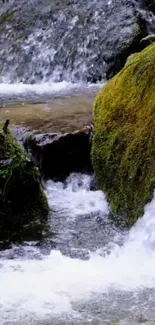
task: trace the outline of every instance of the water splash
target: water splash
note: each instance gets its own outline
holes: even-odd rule
[[[48,181],[46,187],[47,185],[47,195],[49,202],[52,211],[57,211],[60,217],[66,216],[70,219],[71,218],[75,218],[80,215],[84,216],[87,214],[102,212],[105,215],[107,215],[109,211],[108,205],[106,201],[105,195],[100,191],[90,191],[90,175],[73,174],[69,177],[68,177],[65,183],[59,182]]]
[[[154,313],[155,283],[155,252],[154,248],[155,240],[155,200],[153,199],[151,203],[146,206],[144,215],[130,231],[122,246],[116,245],[112,249],[111,253],[105,256],[101,255],[102,247],[95,251],[89,252],[89,259],[83,260],[63,255],[59,250],[51,250],[50,254],[46,254],[33,244],[22,247],[15,247],[11,250],[1,252],[0,269],[0,302],[1,324],[13,324],[21,321],[24,325],[29,324],[33,321],[39,322],[57,320],[56,324],[70,324],[71,318],[76,323],[86,324],[98,319],[98,324],[107,324],[113,320],[117,320],[117,324],[126,324],[133,316],[133,324],[137,324],[143,312],[150,320]],[[80,176],[72,175],[65,184],[59,183],[54,184],[51,180],[47,184],[47,193],[51,207],[55,207],[58,213],[56,218],[73,218],[78,219],[83,210],[83,217],[87,213],[102,211],[106,217],[109,209],[104,195],[99,191],[94,192],[90,190],[90,181],[89,176]],[[95,204],[92,209],[92,201]],[[62,215],[58,214],[61,210]]]
[[[74,96],[79,95],[93,93],[96,94],[99,89],[104,85],[104,83],[92,84],[77,83],[73,83],[65,81],[60,82],[53,82],[33,84],[16,83],[12,84],[8,83],[0,83],[0,98],[1,104],[4,103],[4,105],[9,102],[28,102],[45,101],[49,100],[53,98],[64,97],[74,95]]]

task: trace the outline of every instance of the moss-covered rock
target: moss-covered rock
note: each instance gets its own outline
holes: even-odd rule
[[[154,43],[132,58],[131,58],[123,69],[112,79],[107,83],[97,96],[94,108],[95,132],[93,140],[92,157],[94,169],[100,186],[106,194],[114,213],[122,215],[127,225],[132,225],[143,212],[144,205],[151,200],[155,183],[155,45]]]
[[[6,130],[6,132],[0,129],[0,241],[6,240],[27,239],[36,239],[41,233],[44,228],[48,211],[48,205],[46,197],[39,181],[39,177],[37,168],[32,166],[31,162],[27,160],[21,148],[13,138],[10,133]]]

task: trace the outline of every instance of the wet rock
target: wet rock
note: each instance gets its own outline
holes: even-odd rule
[[[154,13],[155,13],[155,0],[140,0],[140,1],[142,5],[142,6],[146,8]]]
[[[39,181],[39,176],[38,169],[31,164],[27,159],[21,148],[11,135],[8,129],[6,133],[4,130],[0,129],[0,243],[3,241],[32,240],[39,238],[44,230],[46,223],[48,211],[48,203]]]
[[[97,82],[106,77],[110,77],[120,70],[124,64],[128,55],[139,50],[139,40],[146,35],[145,17],[140,14],[138,2],[130,0],[119,0],[115,1],[105,0],[70,1],[66,0],[61,1],[35,0],[28,2],[24,0],[19,1],[8,1],[8,4],[2,6],[0,18],[0,31],[1,35],[0,50],[0,59],[1,81],[8,80],[13,82],[18,81],[28,83],[34,83],[42,80],[47,81],[49,80],[60,81],[64,80]]]
[[[94,175],[96,174],[94,174],[91,179],[90,184],[90,189],[91,191],[95,191],[99,190],[99,187],[96,176]]]
[[[92,171],[91,161],[90,154],[91,148],[92,126],[89,126],[75,132],[62,134],[62,133],[41,134],[37,135],[31,133],[26,135],[24,142],[24,146],[29,156],[32,160],[35,165],[39,167],[41,172],[45,178],[62,179],[69,175],[72,172],[85,172]]]

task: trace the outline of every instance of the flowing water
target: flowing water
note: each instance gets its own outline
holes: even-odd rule
[[[38,325],[67,324],[99,324],[155,324],[154,310],[155,306],[155,219],[155,200],[146,206],[144,215],[129,232],[123,232],[113,227],[108,217],[110,210],[104,194],[98,190],[91,190],[91,184],[92,176],[79,174],[72,174],[64,183],[49,181],[45,184],[46,191],[52,211],[49,220],[49,234],[41,244],[36,242],[13,247],[0,253],[0,311],[1,325],[28,325],[33,324]]]
[[[90,82],[94,82],[99,81],[104,78],[107,72],[112,67],[118,71],[123,65],[126,58],[117,58],[120,52],[120,48],[127,49],[127,55],[131,53],[131,48],[128,52],[128,48],[134,41],[134,35],[138,29],[139,40],[144,36],[139,29],[139,23],[137,17],[137,13],[139,6],[135,0],[103,0],[71,0],[28,0],[3,0],[0,10],[0,82],[19,82],[30,83],[54,81]]]
[[[0,252],[0,325],[89,325],[104,325],[155,324],[155,217],[155,200],[146,206],[144,215],[130,231],[122,231],[113,226],[109,218],[110,208],[107,203],[105,195],[101,192],[92,188],[92,176],[79,174],[71,175],[64,183],[58,182],[56,183],[50,180],[45,183],[45,187],[51,210],[48,223],[48,233],[42,242],[23,243],[23,245],[16,245]],[[0,90],[2,105],[0,116],[1,121],[4,120],[4,111],[11,115],[12,103],[17,102],[18,110],[22,110],[27,101],[44,101],[46,97],[59,105],[66,101],[66,107],[70,103],[76,111],[81,95],[90,98],[89,91],[94,89],[92,85],[81,86],[57,83],[49,84],[50,90],[42,85],[1,85]],[[48,106],[48,102],[44,103],[44,108]]]
[[[48,223],[48,233],[42,242],[23,243],[23,245],[16,245],[0,252],[0,325],[100,325],[155,324],[155,200],[146,206],[144,215],[130,231],[122,231],[113,226],[109,218],[110,208],[107,203],[105,195],[98,190],[92,190],[92,176],[79,174],[71,175],[64,183],[58,182],[56,183],[50,180],[45,183],[45,187],[51,210]],[[81,95],[89,98],[89,92],[95,86],[68,84],[64,82],[45,85],[12,85],[4,84],[0,86],[0,93],[2,106],[0,114],[0,119],[4,121],[4,110],[9,114],[14,107],[9,105],[18,102],[18,113],[24,106],[28,102],[49,100],[61,104],[66,101],[66,107],[70,103],[76,111]],[[49,107],[46,101],[44,108]]]
[[[0,252],[0,325],[120,325],[155,324],[155,199],[145,207],[145,214],[130,231],[121,230],[113,226],[110,217],[110,208],[107,203],[105,194],[92,188],[93,175],[72,174],[63,183],[50,180],[44,184],[50,207],[47,236],[40,242],[31,242],[13,246]],[[38,0],[24,1],[9,0],[2,3],[0,11],[0,124],[9,117],[12,124],[22,125],[42,132],[74,129],[91,122],[92,105],[95,94],[102,85],[92,83],[103,80],[108,70],[118,64],[116,71],[124,64],[118,58],[120,47],[132,42],[133,31],[137,30],[138,26],[135,10],[145,16],[149,29],[154,32],[154,14],[139,8],[139,3],[148,1],[100,0],[76,1]]]

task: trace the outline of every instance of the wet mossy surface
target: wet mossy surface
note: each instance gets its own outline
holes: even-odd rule
[[[30,240],[38,238],[41,234],[45,226],[48,213],[48,205],[46,197],[39,181],[39,176],[37,168],[33,167],[32,163],[27,160],[21,148],[13,138],[9,132],[5,133],[0,128],[0,241],[7,240],[9,241],[14,240]]]
[[[114,78],[109,81],[96,97],[94,108],[94,112],[95,132],[93,140],[92,157],[93,165],[100,187],[105,193],[114,213],[122,216],[126,225],[132,225],[143,212],[145,204],[151,200],[155,186],[155,44],[153,43],[138,54],[134,55],[120,72]],[[115,220],[119,221],[117,216]]]

